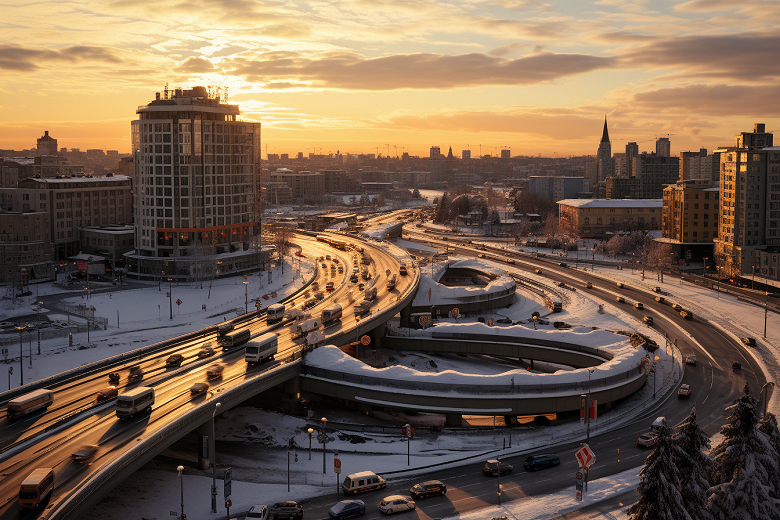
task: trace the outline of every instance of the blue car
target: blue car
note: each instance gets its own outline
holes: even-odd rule
[[[364,514],[366,510],[365,503],[361,500],[353,499],[351,500],[344,500],[339,502],[328,511],[329,517],[336,519],[343,519]]]

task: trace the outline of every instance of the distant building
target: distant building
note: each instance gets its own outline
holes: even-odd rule
[[[511,158],[511,153],[510,149],[502,149],[501,152],[501,159],[507,160]]]
[[[711,184],[713,180],[713,161],[715,157],[707,154],[707,149],[703,148],[698,151],[680,151],[679,174],[679,179],[685,181],[692,180],[701,181],[705,181]]]
[[[668,137],[661,137],[656,140],[656,155],[662,157],[671,157],[671,148],[670,141]]]
[[[440,147],[436,146],[432,146],[430,149],[430,159],[439,159],[443,157],[440,151]]]
[[[26,212],[0,211],[0,283],[17,286],[24,285],[35,280],[53,279],[52,257],[52,248],[50,230],[49,215],[47,211]]]
[[[462,150],[462,160],[470,160],[471,158],[471,151],[469,150]]]
[[[79,229],[80,250],[83,254],[100,256],[106,259],[112,268],[124,266],[124,254],[134,251],[134,243],[135,231],[133,225],[110,225],[106,226],[86,226]]]
[[[639,154],[638,146],[636,142],[629,142],[626,146],[625,153],[626,173],[626,177],[631,177],[635,175],[632,169],[634,160]]]
[[[564,199],[569,199],[580,198],[580,193],[585,193],[590,191],[590,181],[583,177],[566,177],[544,176],[529,176],[528,190],[532,193],[546,197],[555,202]]]
[[[597,182],[605,180],[608,177],[613,175],[614,168],[613,167],[611,147],[607,125],[606,116],[605,118],[602,137],[599,146],[596,157]]]
[[[644,152],[633,159],[631,169],[635,175],[630,178],[609,177],[606,181],[606,198],[611,199],[623,199],[627,198],[644,199],[661,199],[665,186],[676,183],[679,177],[679,157],[664,157]]]
[[[694,181],[679,181],[674,185],[667,186],[663,191],[662,236],[680,246],[678,254],[682,258],[700,258],[707,257],[712,259],[712,243],[717,238],[719,201],[719,192],[718,188],[709,187],[709,181],[700,181],[699,185]],[[697,244],[709,244],[706,248],[697,247]]]
[[[270,171],[269,182],[276,183],[285,183],[290,187],[292,200],[303,202],[304,199],[319,199],[325,192],[325,177],[321,174],[308,171],[295,172],[285,168],[281,168],[271,173]]]
[[[663,205],[662,199],[652,200],[619,200],[597,199],[566,199],[558,201],[559,213],[559,228],[563,233],[567,233],[577,237],[605,239],[611,233],[621,231],[646,230],[656,230],[660,228]]]
[[[48,131],[45,131],[45,135],[37,139],[37,155],[58,155],[58,144],[57,139],[55,139],[50,136]]]
[[[133,220],[132,187],[130,178],[122,176],[111,177],[57,178],[28,178],[20,181],[17,189],[0,189],[0,200],[3,207],[10,207],[15,211],[48,212],[49,233],[53,247],[53,259],[60,262],[77,253],[81,250],[79,229],[86,226],[103,226],[117,224],[130,224]]]

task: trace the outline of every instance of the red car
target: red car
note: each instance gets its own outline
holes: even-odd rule
[[[682,398],[686,399],[690,397],[691,391],[690,386],[687,384],[682,384],[678,391],[678,398]]]
[[[659,440],[658,433],[653,431],[642,434],[637,440],[637,446],[645,447],[649,448],[654,446]]]

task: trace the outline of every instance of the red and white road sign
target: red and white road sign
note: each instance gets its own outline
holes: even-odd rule
[[[370,336],[366,335],[363,335],[360,340],[361,344],[365,346],[369,345],[371,340]]]
[[[579,466],[587,469],[591,467],[592,464],[594,464],[596,459],[595,455],[589,447],[588,445],[583,443],[582,447],[576,452],[575,456],[578,462]]]

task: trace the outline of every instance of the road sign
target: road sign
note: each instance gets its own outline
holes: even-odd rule
[[[366,335],[363,335],[360,341],[362,345],[366,346],[370,344],[371,340],[370,336]]]
[[[422,328],[426,328],[425,327],[428,321],[428,317],[424,315],[418,317],[418,322]]]
[[[459,309],[457,308],[453,308],[451,312],[453,317],[453,318],[457,318],[459,315]]]
[[[230,498],[232,489],[232,475],[231,477],[232,472],[230,468],[227,468],[224,473],[224,491],[223,495],[226,500]],[[230,506],[225,506],[228,507]]]
[[[336,458],[334,458],[334,471],[336,474],[340,474],[341,472],[341,463],[340,459]]]
[[[576,452],[575,456],[578,462],[579,466],[586,469],[590,468],[592,464],[594,464],[596,459],[595,455],[589,447],[588,445],[583,443],[581,448]]]
[[[177,302],[177,306],[180,306],[182,304],[182,300],[181,299],[177,299],[176,304]]]
[[[583,479],[583,473],[582,471],[578,471],[575,473],[575,477],[578,482],[581,482]]]
[[[491,326],[492,326],[494,322],[493,318],[489,318],[488,321],[488,325]]]

